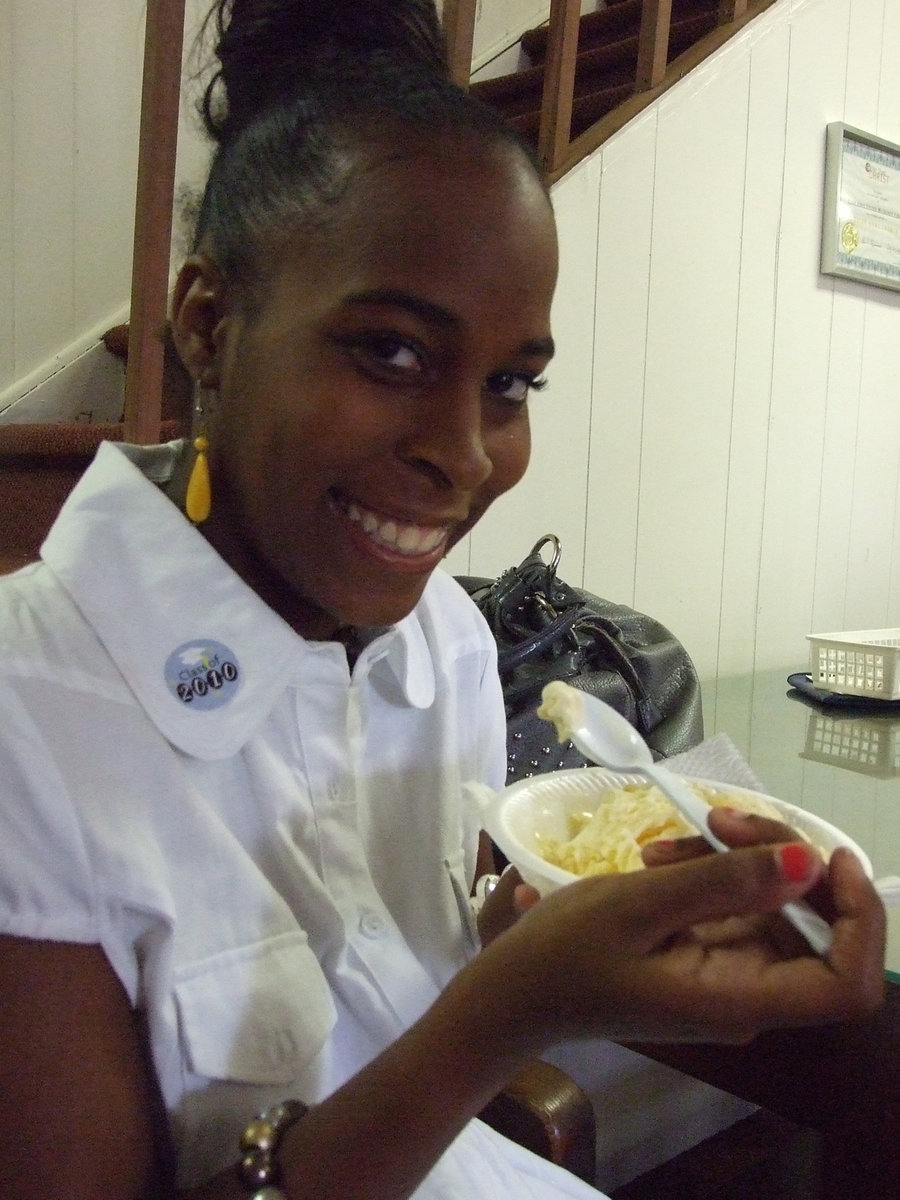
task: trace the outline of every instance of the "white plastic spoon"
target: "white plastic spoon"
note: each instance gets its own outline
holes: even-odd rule
[[[660,789],[716,851],[725,852],[730,848],[713,834],[708,825],[709,805],[677,776],[653,760],[651,751],[636,729],[613,708],[599,699],[559,681],[544,686],[538,715],[555,724],[560,741],[571,740],[582,753],[597,764],[621,771],[634,771],[644,775]],[[786,919],[802,934],[816,953],[826,956],[832,945],[832,931],[827,922],[804,901],[787,902],[781,910]]]

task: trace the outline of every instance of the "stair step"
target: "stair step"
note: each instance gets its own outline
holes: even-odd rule
[[[634,91],[633,78],[629,77],[618,84],[612,84],[602,89],[578,98],[573,105],[571,136],[577,137],[615,108],[630,98]],[[526,139],[536,142],[540,123],[540,109],[529,108],[507,118],[510,125]]]
[[[471,90],[483,100],[502,109],[506,115],[516,115],[530,106],[540,108],[544,74],[542,67],[531,67],[511,74],[472,84]],[[593,49],[579,55],[576,67],[575,93],[577,98],[580,94],[597,91],[597,77],[617,76],[623,71],[628,73],[633,86],[637,56],[638,38],[634,35],[616,42]]]
[[[583,15],[579,24],[578,49],[579,55],[608,42],[617,41],[640,32],[642,0],[616,0],[603,9]],[[697,18],[706,18],[713,28],[717,22],[718,0],[672,0],[671,27],[685,21],[691,21]],[[548,27],[546,24],[524,33],[520,45],[534,67],[542,65],[545,59],[548,40]]]
[[[642,0],[617,0],[602,10],[582,16],[579,25],[579,52],[637,32],[640,27]],[[545,58],[548,39],[548,26],[545,24],[525,33],[521,40],[521,47],[533,65],[541,65]]]
[[[606,8],[581,18],[573,104],[571,136],[576,137],[634,94],[642,0],[617,0]],[[539,61],[524,70],[472,84],[472,92],[502,112],[518,132],[529,139],[536,139],[539,127],[544,75],[543,65]],[[673,16],[670,28],[668,62],[672,61],[717,26],[717,0],[673,0]],[[522,43],[530,55],[542,56],[547,40],[546,27],[526,33]]]

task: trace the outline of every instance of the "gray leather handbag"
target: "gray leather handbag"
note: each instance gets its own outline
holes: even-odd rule
[[[561,552],[559,539],[553,534],[543,536],[519,565],[509,569],[494,580],[463,576],[457,578],[484,615],[498,644],[498,663],[508,722],[508,782],[548,771],[588,765],[587,761],[571,744],[559,745],[552,726],[535,715],[544,684],[559,679],[605,700],[638,729],[658,759],[674,755],[702,741],[703,729],[700,686],[696,671],[684,646],[660,622],[627,606],[615,604],[562,581],[556,574]],[[543,552],[548,545],[553,549],[550,561],[544,561]]]

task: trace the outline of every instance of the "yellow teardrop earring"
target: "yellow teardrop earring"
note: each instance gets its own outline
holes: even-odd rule
[[[185,499],[185,509],[187,517],[195,524],[203,523],[209,516],[211,508],[211,490],[209,468],[207,454],[209,444],[204,432],[203,421],[202,386],[198,380],[195,384],[194,405],[195,425],[199,429],[193,440],[193,448],[196,454],[188,482]]]

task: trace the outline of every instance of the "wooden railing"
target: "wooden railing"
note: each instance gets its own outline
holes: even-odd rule
[[[164,357],[163,329],[167,311],[177,143],[185,11],[185,0],[146,0],[145,37],[128,350],[125,390],[125,441],[145,444],[159,441]]]
[[[560,177],[692,68],[709,55],[752,18],[772,4],[775,0],[719,0],[717,11],[718,28],[671,62],[668,58],[672,0],[643,0],[633,97],[573,140],[571,136],[581,0],[551,0],[548,48],[543,87],[537,151],[551,181]],[[463,87],[470,82],[477,0],[444,0],[443,23],[453,78]]]

